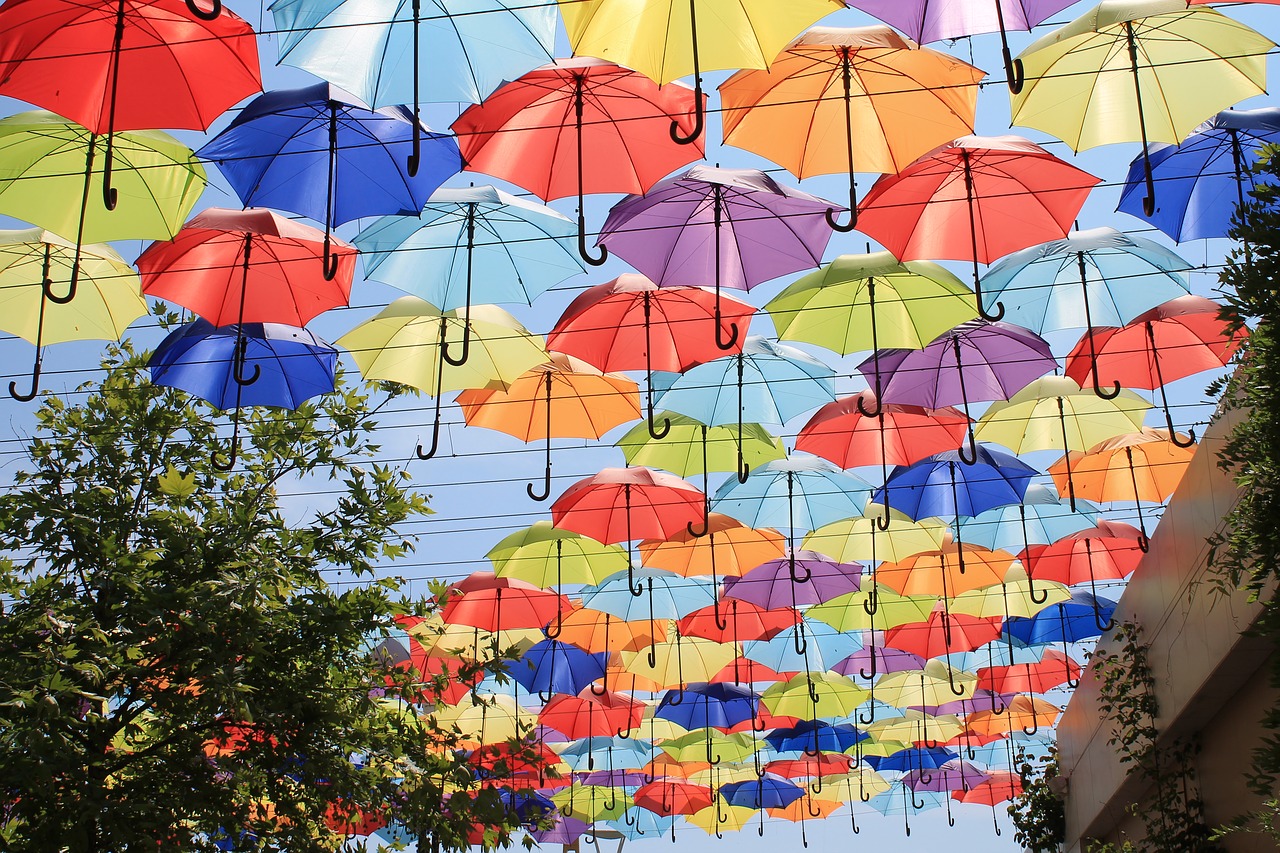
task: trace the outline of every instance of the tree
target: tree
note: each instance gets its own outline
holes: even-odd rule
[[[260,410],[249,417],[236,471],[220,472],[209,463],[218,441],[216,412],[181,392],[150,385],[142,361],[126,343],[107,352],[102,383],[83,387],[84,401],[73,405],[53,395],[42,401],[27,467],[0,503],[0,834],[0,846],[9,853],[242,849],[332,850],[342,845],[350,828],[368,820],[401,822],[430,849],[459,849],[476,823],[484,826],[489,843],[506,843],[518,821],[491,782],[481,788],[458,746],[461,734],[433,726],[430,703],[451,677],[472,679],[486,671],[502,674],[501,660],[458,661],[429,680],[371,649],[397,633],[397,620],[428,615],[434,604],[402,600],[396,581],[375,579],[374,566],[410,553],[415,544],[395,531],[402,522],[429,512],[426,497],[411,490],[406,472],[372,462],[376,410],[364,393],[345,388],[294,411]],[[324,578],[335,569],[364,580],[338,589]]]

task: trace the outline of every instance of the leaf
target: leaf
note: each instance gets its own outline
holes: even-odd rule
[[[185,475],[171,465],[166,471],[157,477],[158,486],[161,492],[179,498],[188,498],[197,491],[196,476],[193,471]]]

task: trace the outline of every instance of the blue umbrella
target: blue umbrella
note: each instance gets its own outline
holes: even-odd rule
[[[903,783],[896,783],[888,790],[871,798],[867,803],[868,807],[886,816],[897,814],[903,814],[905,832],[908,837],[911,833],[909,814],[946,805],[949,811],[950,794],[946,793],[925,791],[915,792]]]
[[[916,521],[930,517],[974,517],[991,509],[1021,503],[1033,477],[1039,472],[1013,455],[979,446],[976,451],[977,460],[972,464],[964,464],[959,450],[939,453],[907,466],[895,468],[885,485],[872,498],[872,502],[892,507]]]
[[[779,753],[801,753],[815,755],[821,752],[844,753],[869,736],[852,724],[833,724],[822,721],[800,721],[795,727],[776,729],[765,736],[765,740]]]
[[[594,769],[595,756],[602,754],[606,756],[610,766],[620,769],[643,769],[650,762],[654,749],[652,743],[644,739],[631,737],[623,738],[598,736],[581,739],[560,750],[560,756],[573,770]]]
[[[507,812],[517,817],[522,825],[532,826],[558,810],[554,802],[547,797],[532,791],[514,791],[507,789],[499,789],[500,800]]]
[[[1112,626],[1110,619],[1116,606],[1115,602],[1084,592],[1075,592],[1070,600],[1052,605],[1030,617],[1012,617],[1006,620],[1003,627],[1004,635],[1028,645],[1061,642],[1065,654],[1068,644],[1098,637]],[[1077,686],[1069,680],[1068,685],[1072,687]]]
[[[617,831],[627,840],[636,840],[660,838],[663,832],[669,828],[674,840],[674,830],[675,816],[668,817],[665,827],[660,816],[646,808],[634,807],[624,812],[621,820],[615,820],[605,821],[605,825]]]
[[[449,363],[459,366],[466,361],[469,338],[470,307],[473,301],[482,303],[531,302],[548,288],[585,270],[574,245],[575,227],[569,219],[549,207],[509,195],[491,186],[438,189],[416,217],[396,215],[379,218],[353,239],[361,252],[367,277],[389,284],[446,310],[466,307],[462,353],[456,360],[446,354]]]
[[[653,373],[652,387],[660,393],[658,401],[664,409],[690,417],[708,426],[737,424],[739,437],[738,460],[738,481],[745,482],[749,470],[742,459],[741,439],[744,422],[781,426],[797,416],[835,400],[832,369],[801,350],[771,341],[761,336],[751,335],[746,338],[741,353],[700,364],[683,373]]]
[[[241,406],[255,405],[294,409],[307,399],[334,391],[337,350],[305,329],[274,323],[253,323],[216,327],[201,318],[172,331],[153,353],[148,363],[154,384],[178,388],[200,397],[221,410],[234,409],[230,459],[223,464],[214,452],[213,465],[220,470],[231,470],[237,455]]]
[[[756,716],[760,697],[748,688],[726,683],[691,683],[681,689],[670,690],[665,693],[654,712],[655,717],[673,722],[688,730],[704,728],[714,728],[726,731]],[[708,740],[708,763],[719,763],[711,760],[710,744]]]
[[[405,163],[418,123],[409,110],[401,106],[372,110],[342,90],[324,82],[306,88],[267,92],[246,105],[231,124],[197,152],[199,157],[216,163],[244,205],[273,207],[304,215],[325,225],[325,278],[336,274],[336,259],[330,253],[330,233],[334,226],[365,216],[418,213],[436,188],[462,168],[461,152],[452,136],[427,131],[425,159],[416,175],[407,174]]]
[[[1259,159],[1261,149],[1280,141],[1280,108],[1271,107],[1249,110],[1225,110],[1200,125],[1180,144],[1155,144],[1147,148],[1154,180],[1160,183],[1161,206],[1148,216],[1141,201],[1145,193],[1145,176],[1141,155],[1131,163],[1117,210],[1145,219],[1177,242],[1228,235],[1236,205],[1242,205],[1256,184],[1252,169]]]
[[[950,761],[958,759],[960,756],[952,750],[942,747],[911,747],[891,754],[881,759],[875,768],[880,772],[895,771],[906,773],[917,771],[935,769]]]
[[[765,774],[757,779],[738,782],[732,782],[722,785],[719,790],[720,795],[729,805],[757,809],[784,808],[805,794],[803,789],[787,780],[772,774]]]
[[[797,626],[786,629],[768,640],[749,641],[743,644],[743,656],[779,673],[798,672],[819,672],[827,670],[864,647],[860,634],[839,632],[824,623],[802,620]]]
[[[512,678],[529,692],[542,694],[561,693],[575,695],[593,682],[604,677],[608,658],[608,652],[590,654],[575,646],[555,640],[542,640],[525,651],[520,658],[510,663],[508,668]]]

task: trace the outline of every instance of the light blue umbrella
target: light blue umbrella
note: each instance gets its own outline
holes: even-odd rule
[[[839,632],[824,623],[803,620],[795,626],[787,629],[767,640],[750,641],[743,644],[743,656],[770,668],[779,673],[800,672],[820,672],[828,670],[864,646],[860,634]]]
[[[710,606],[715,603],[715,590],[707,578],[686,577],[667,571],[645,567],[633,569],[635,587],[626,571],[615,573],[596,586],[583,589],[583,607],[610,614],[625,621],[633,621],[644,618],[678,620],[699,609]],[[648,593],[637,596],[633,591],[637,586]]]
[[[919,791],[913,791],[901,781],[894,783],[888,790],[871,798],[865,805],[867,809],[876,811],[886,816],[902,814],[904,821],[904,828],[907,835],[911,834],[909,816],[914,813],[944,806],[949,807],[950,793]]]
[[[382,216],[358,234],[354,240],[364,259],[366,276],[419,297],[444,310],[465,308],[462,350],[456,360],[446,353],[444,357],[457,367],[466,361],[471,303],[531,303],[548,288],[585,270],[574,245],[575,226],[570,220],[547,206],[517,198],[488,185],[462,189],[438,188],[418,216]]]
[[[652,758],[654,747],[650,741],[636,737],[621,738],[613,737],[590,737],[575,741],[559,752],[561,758],[574,770],[593,770],[597,756],[605,756],[613,769],[643,769]]]
[[[782,426],[794,418],[835,400],[833,369],[801,350],[753,335],[747,337],[741,353],[700,364],[683,373],[653,373],[652,386],[660,395],[658,401],[663,408],[692,418],[709,426],[737,424],[741,436],[743,422]],[[743,461],[739,439],[738,480],[744,482],[749,472]]]
[[[1092,328],[1099,326],[1123,326],[1147,310],[1189,292],[1185,272],[1191,266],[1178,255],[1151,240],[1127,235],[1106,226],[1072,233],[1065,238],[1040,244],[1009,255],[991,268],[983,278],[984,306],[1004,302],[1007,320],[1042,335],[1053,330],[1085,328],[1092,348]],[[1119,393],[1119,385],[1105,394],[1095,381],[1094,392],[1109,399]]]
[[[715,491],[712,509],[730,516],[750,527],[766,527],[807,532],[839,520],[861,516],[873,488],[870,484],[846,472],[827,460],[805,454],[796,454],[783,459],[771,461],[753,471],[741,482],[731,478]]]
[[[1017,554],[1033,544],[1050,544],[1064,537],[1096,525],[1100,509],[1089,502],[1078,498],[1075,512],[1062,502],[1052,485],[1033,484],[1027,487],[1022,503],[995,508],[960,522],[963,541],[993,550],[1004,550]]]
[[[628,841],[660,839],[664,831],[670,830],[674,842],[675,836],[674,832],[675,816],[664,818],[645,808],[633,807],[624,812],[622,819],[605,821],[604,825],[618,832]]]

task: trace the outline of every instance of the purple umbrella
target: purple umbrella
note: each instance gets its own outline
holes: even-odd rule
[[[908,773],[904,779],[904,783],[915,791],[926,791],[944,793],[956,790],[967,791],[986,781],[990,777],[975,765],[959,760],[950,761],[935,769],[914,770]]]
[[[1023,89],[1022,61],[1012,59],[1007,39],[1007,30],[1028,31],[1054,14],[1070,6],[1074,0],[954,0],[948,2],[925,0],[846,0],[847,5],[864,11],[904,32],[919,43],[955,39],[963,36],[994,32],[1000,32],[1007,83],[1012,93],[1017,94]]]
[[[977,689],[972,697],[964,699],[959,699],[936,706],[908,706],[932,715],[966,715],[978,711],[989,711],[997,714],[1002,713],[1015,694],[996,694],[984,689]]]
[[[579,784],[612,787],[641,787],[652,779],[639,771],[619,768],[607,770],[589,771],[582,773],[575,773],[574,776]]]
[[[866,678],[874,678],[877,671],[883,674],[888,674],[901,671],[911,671],[923,669],[925,662],[924,658],[909,652],[895,648],[869,645],[853,654],[831,667],[831,671],[838,674]],[[866,670],[870,665],[870,673]]]
[[[899,349],[881,350],[857,366],[858,371],[880,387],[882,402],[937,408],[960,405],[968,418],[970,402],[1007,400],[1033,381],[1055,370],[1057,363],[1046,340],[1026,329],[1009,323],[978,320],[964,322],[935,339],[921,350]],[[971,424],[968,433],[968,454],[961,448],[960,459],[971,466],[978,458]],[[883,372],[890,374],[887,380],[878,375]]]
[[[739,577],[725,577],[724,582],[724,597],[746,601],[767,609],[802,606],[822,603],[837,596],[859,590],[863,567],[855,563],[840,563],[820,553],[806,550],[795,550],[791,555],[766,562]],[[793,581],[791,557],[793,556],[797,569],[804,570],[808,577],[802,582]]]
[[[738,325],[732,323],[729,341],[721,340],[719,298],[720,286],[744,290],[783,275],[818,267],[831,234],[825,216],[834,203],[782,185],[758,170],[695,166],[686,172],[659,182],[644,195],[629,195],[613,207],[597,241],[661,286],[715,284],[717,346],[726,351],[734,347],[739,335]]]
[[[541,844],[571,845],[589,829],[588,824],[575,818],[565,817],[557,810],[553,810],[554,821],[549,829],[536,829],[531,831],[530,835]]]

